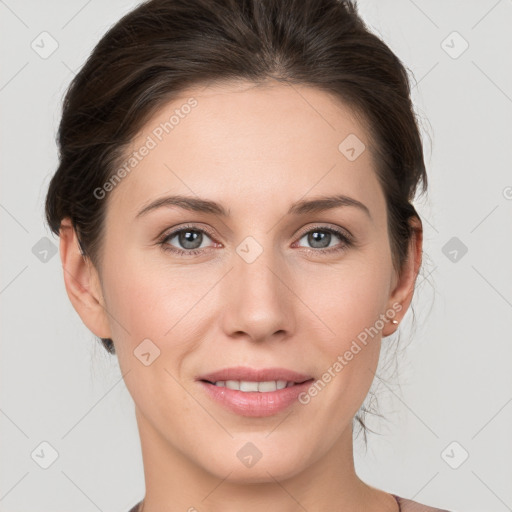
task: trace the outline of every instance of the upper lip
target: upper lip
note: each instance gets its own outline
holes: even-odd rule
[[[278,367],[257,369],[248,367],[239,366],[235,367],[227,368],[199,376],[196,380],[201,380],[208,381],[213,383],[221,381],[233,380],[238,381],[264,382],[266,381],[281,380],[289,382],[301,383],[313,378],[312,376],[287,369]]]

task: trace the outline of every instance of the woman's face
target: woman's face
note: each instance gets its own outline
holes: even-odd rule
[[[102,252],[101,287],[110,332],[95,332],[113,338],[125,382],[135,402],[142,443],[200,467],[220,478],[252,482],[290,477],[323,458],[340,456],[351,450],[352,422],[369,389],[378,361],[381,339],[395,330],[390,318],[401,319],[409,303],[410,281],[402,284],[393,270],[384,196],[376,176],[366,132],[348,109],[324,92],[308,87],[277,84],[263,87],[236,83],[191,89],[157,112],[132,144],[136,163],[104,198],[108,203]],[[255,369],[288,369],[311,381],[300,387],[300,398],[295,391],[248,392],[223,388],[200,380],[209,374],[232,367]],[[314,203],[308,208],[307,202],[346,195],[346,202]],[[289,375],[279,380],[279,371],[275,376],[247,377],[248,381],[291,380]],[[190,199],[190,206],[173,204],[173,195]]]

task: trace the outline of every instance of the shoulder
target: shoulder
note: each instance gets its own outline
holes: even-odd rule
[[[397,501],[400,507],[400,512],[451,512],[444,509],[441,509],[429,506],[392,494]]]
[[[138,503],[131,508],[129,512],[138,512],[139,508],[141,504],[141,502]]]

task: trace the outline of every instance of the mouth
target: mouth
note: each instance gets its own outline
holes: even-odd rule
[[[254,417],[263,417],[273,415],[285,410],[296,402],[300,394],[306,391],[315,379],[309,375],[282,368],[254,369],[246,367],[236,367],[222,370],[201,376],[196,379],[208,397],[229,411],[241,416]]]
[[[285,388],[289,385],[299,384],[304,382],[313,378],[313,376],[308,374],[298,372],[290,369],[277,367],[265,368],[254,368],[243,366],[226,368],[198,376],[196,380],[202,380],[216,385],[224,383],[225,387],[233,386],[237,383],[241,384],[243,388],[249,388],[250,391],[254,391],[254,383],[260,383],[269,386],[274,382],[280,386],[279,389]]]
[[[201,379],[201,381],[218,387],[245,392],[253,392],[264,393],[273,392],[305,383],[314,379],[307,379],[300,382],[281,380],[255,381],[242,380],[210,381]]]

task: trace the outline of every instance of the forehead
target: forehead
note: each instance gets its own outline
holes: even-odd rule
[[[265,197],[278,195],[285,202],[292,202],[307,193],[331,193],[333,189],[378,203],[380,194],[367,132],[355,113],[332,95],[312,87],[271,82],[261,85],[240,81],[190,88],[159,108],[133,140],[125,161],[134,153],[128,174],[116,188],[111,199],[114,204],[122,200],[123,207],[133,211],[146,201],[169,192],[205,196],[219,201],[230,200],[256,205]],[[355,148],[357,158],[345,151]]]

